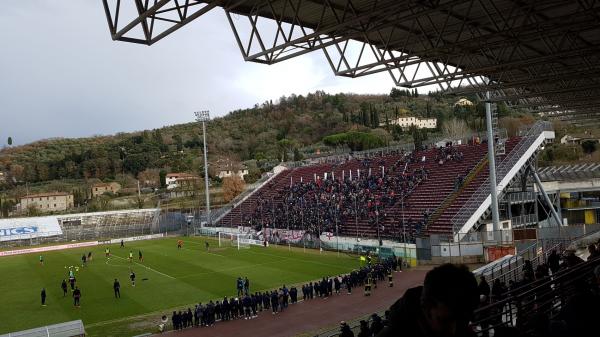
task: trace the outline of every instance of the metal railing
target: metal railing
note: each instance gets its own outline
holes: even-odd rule
[[[254,183],[250,185],[240,194],[233,199],[228,203],[217,209],[211,211],[210,219],[211,218],[210,223],[214,224],[218,222],[230,212],[241,204],[264,185],[270,181],[282,172],[277,173],[273,173],[265,175],[258,180]],[[206,221],[206,216],[207,215],[203,214],[204,218]]]
[[[45,327],[36,328],[27,330],[0,335],[0,337],[50,337],[67,336],[72,337],[85,336],[85,332],[83,322],[79,320],[68,322],[45,326]]]
[[[317,164],[332,163],[337,163],[346,161],[351,154],[352,159],[362,159],[376,156],[389,154],[400,151],[410,152],[415,149],[414,143],[408,142],[374,149],[359,151],[352,151],[348,148],[344,148],[343,150],[336,149],[334,154],[325,154],[319,157],[313,156],[304,160],[295,162],[287,162],[283,163],[286,167],[293,168],[308,166]],[[456,142],[460,141],[462,145],[468,144],[472,139],[477,138],[481,141],[487,140],[487,132],[474,132],[457,139],[451,139],[441,136],[424,140],[422,146],[431,147],[440,141],[449,140]],[[505,129],[501,129],[503,133],[507,133]]]
[[[510,203],[518,203],[537,200],[536,199],[537,197],[537,193],[532,191],[528,191],[524,192],[520,192],[508,193],[506,195],[506,200]]]
[[[512,228],[519,228],[524,227],[531,224],[537,224],[538,220],[538,218],[536,214],[528,214],[524,215],[518,216],[511,218],[511,224]]]
[[[540,121],[535,124],[525,133],[521,136],[523,137],[513,150],[504,159],[497,167],[496,172],[496,185],[504,179],[508,173],[536,140],[542,132],[552,130],[552,123]],[[488,177],[480,187],[463,206],[459,212],[452,218],[453,230],[455,233],[464,225],[473,214],[477,210],[490,194],[490,181]],[[502,194],[502,189],[498,191],[500,197]]]
[[[506,297],[486,306],[482,307],[475,311],[475,316],[479,318],[471,324],[480,336],[487,336],[496,329],[502,327],[517,327],[521,333],[526,333],[533,331],[539,321],[536,317],[543,315],[549,320],[556,316],[567,303],[572,296],[578,293],[586,293],[582,286],[591,284],[594,269],[600,264],[600,259],[596,259],[563,269],[554,275],[545,277],[523,285],[515,289],[509,290]]]

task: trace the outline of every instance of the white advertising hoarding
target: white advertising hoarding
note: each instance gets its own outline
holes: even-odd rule
[[[48,217],[14,218],[10,219],[0,219],[0,241],[8,241],[26,239],[41,237],[46,237],[62,235],[62,231],[56,216],[50,216]]]

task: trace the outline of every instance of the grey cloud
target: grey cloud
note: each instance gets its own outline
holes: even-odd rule
[[[385,74],[362,79],[335,78],[320,51],[273,66],[267,66],[244,62],[222,11],[211,12],[151,47],[111,41],[100,1],[3,0],[3,10],[0,14],[0,146],[11,135],[18,144],[51,137],[77,137],[137,130],[190,121],[196,109],[210,109],[214,115],[222,115],[234,109],[250,107],[255,103],[293,93],[305,93],[319,89],[335,92],[355,92],[386,93],[393,84]]]

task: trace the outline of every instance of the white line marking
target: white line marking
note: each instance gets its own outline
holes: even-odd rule
[[[124,265],[118,265],[110,263],[108,262],[111,261],[107,259],[106,261],[106,265],[114,267],[124,267],[126,268],[130,266]]]
[[[344,268],[344,266],[320,262],[302,259],[300,258],[288,257],[288,259],[304,262],[326,266],[340,268]],[[258,252],[250,250],[247,250],[248,253],[255,254],[263,255],[267,256],[276,257],[277,255],[265,253]]]
[[[221,269],[208,272],[197,273],[186,275],[178,278],[186,278],[194,276],[211,274],[218,273],[225,271],[235,270],[240,269],[251,268],[259,266],[267,265],[272,263],[279,262],[289,259],[290,258],[284,257],[277,260],[262,263],[256,264],[246,265],[228,268]]]
[[[134,263],[149,270],[167,277],[172,279],[176,279],[176,278],[161,272],[147,266],[141,264],[137,262],[133,261],[133,263]],[[127,261],[128,259],[121,257],[117,255],[112,254],[110,255]]]
[[[198,250],[198,252],[202,253],[206,253],[208,254],[217,256],[222,257],[226,257],[226,256],[218,254],[205,251],[201,250]],[[188,243],[201,245],[203,244],[191,241],[183,241],[184,243]],[[195,250],[185,248],[180,248],[183,249],[191,251],[197,251]]]

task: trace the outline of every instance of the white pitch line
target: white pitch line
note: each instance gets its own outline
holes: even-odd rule
[[[147,266],[141,264],[137,262],[133,261],[133,263],[134,263],[149,270],[167,277],[172,279],[176,279],[176,278],[161,272]],[[110,255],[127,261],[128,259],[112,254]]]
[[[282,258],[277,260],[256,264],[246,265],[240,266],[221,269],[208,272],[190,274],[178,278],[186,278],[194,276],[211,274],[240,269],[251,268],[259,266],[267,265],[272,263],[279,262],[289,259],[290,258],[284,257]]]
[[[117,265],[109,263],[109,262],[108,258],[106,261],[106,265],[108,266],[117,267],[124,267],[126,268],[130,266],[125,265]]]
[[[198,252],[205,253],[212,255],[218,256],[221,257],[226,257],[226,256],[218,254],[205,251],[201,250],[198,250]],[[185,243],[189,243],[194,244],[201,245],[203,244],[191,241],[182,241]],[[194,250],[185,248],[181,248],[183,249],[191,251],[196,251]]]
[[[332,267],[340,268],[340,266],[338,265],[326,263],[315,261],[307,260],[299,258],[289,257],[287,258],[289,259],[303,262],[315,264]],[[252,251],[249,250],[248,253],[269,256],[273,257],[277,255]]]

